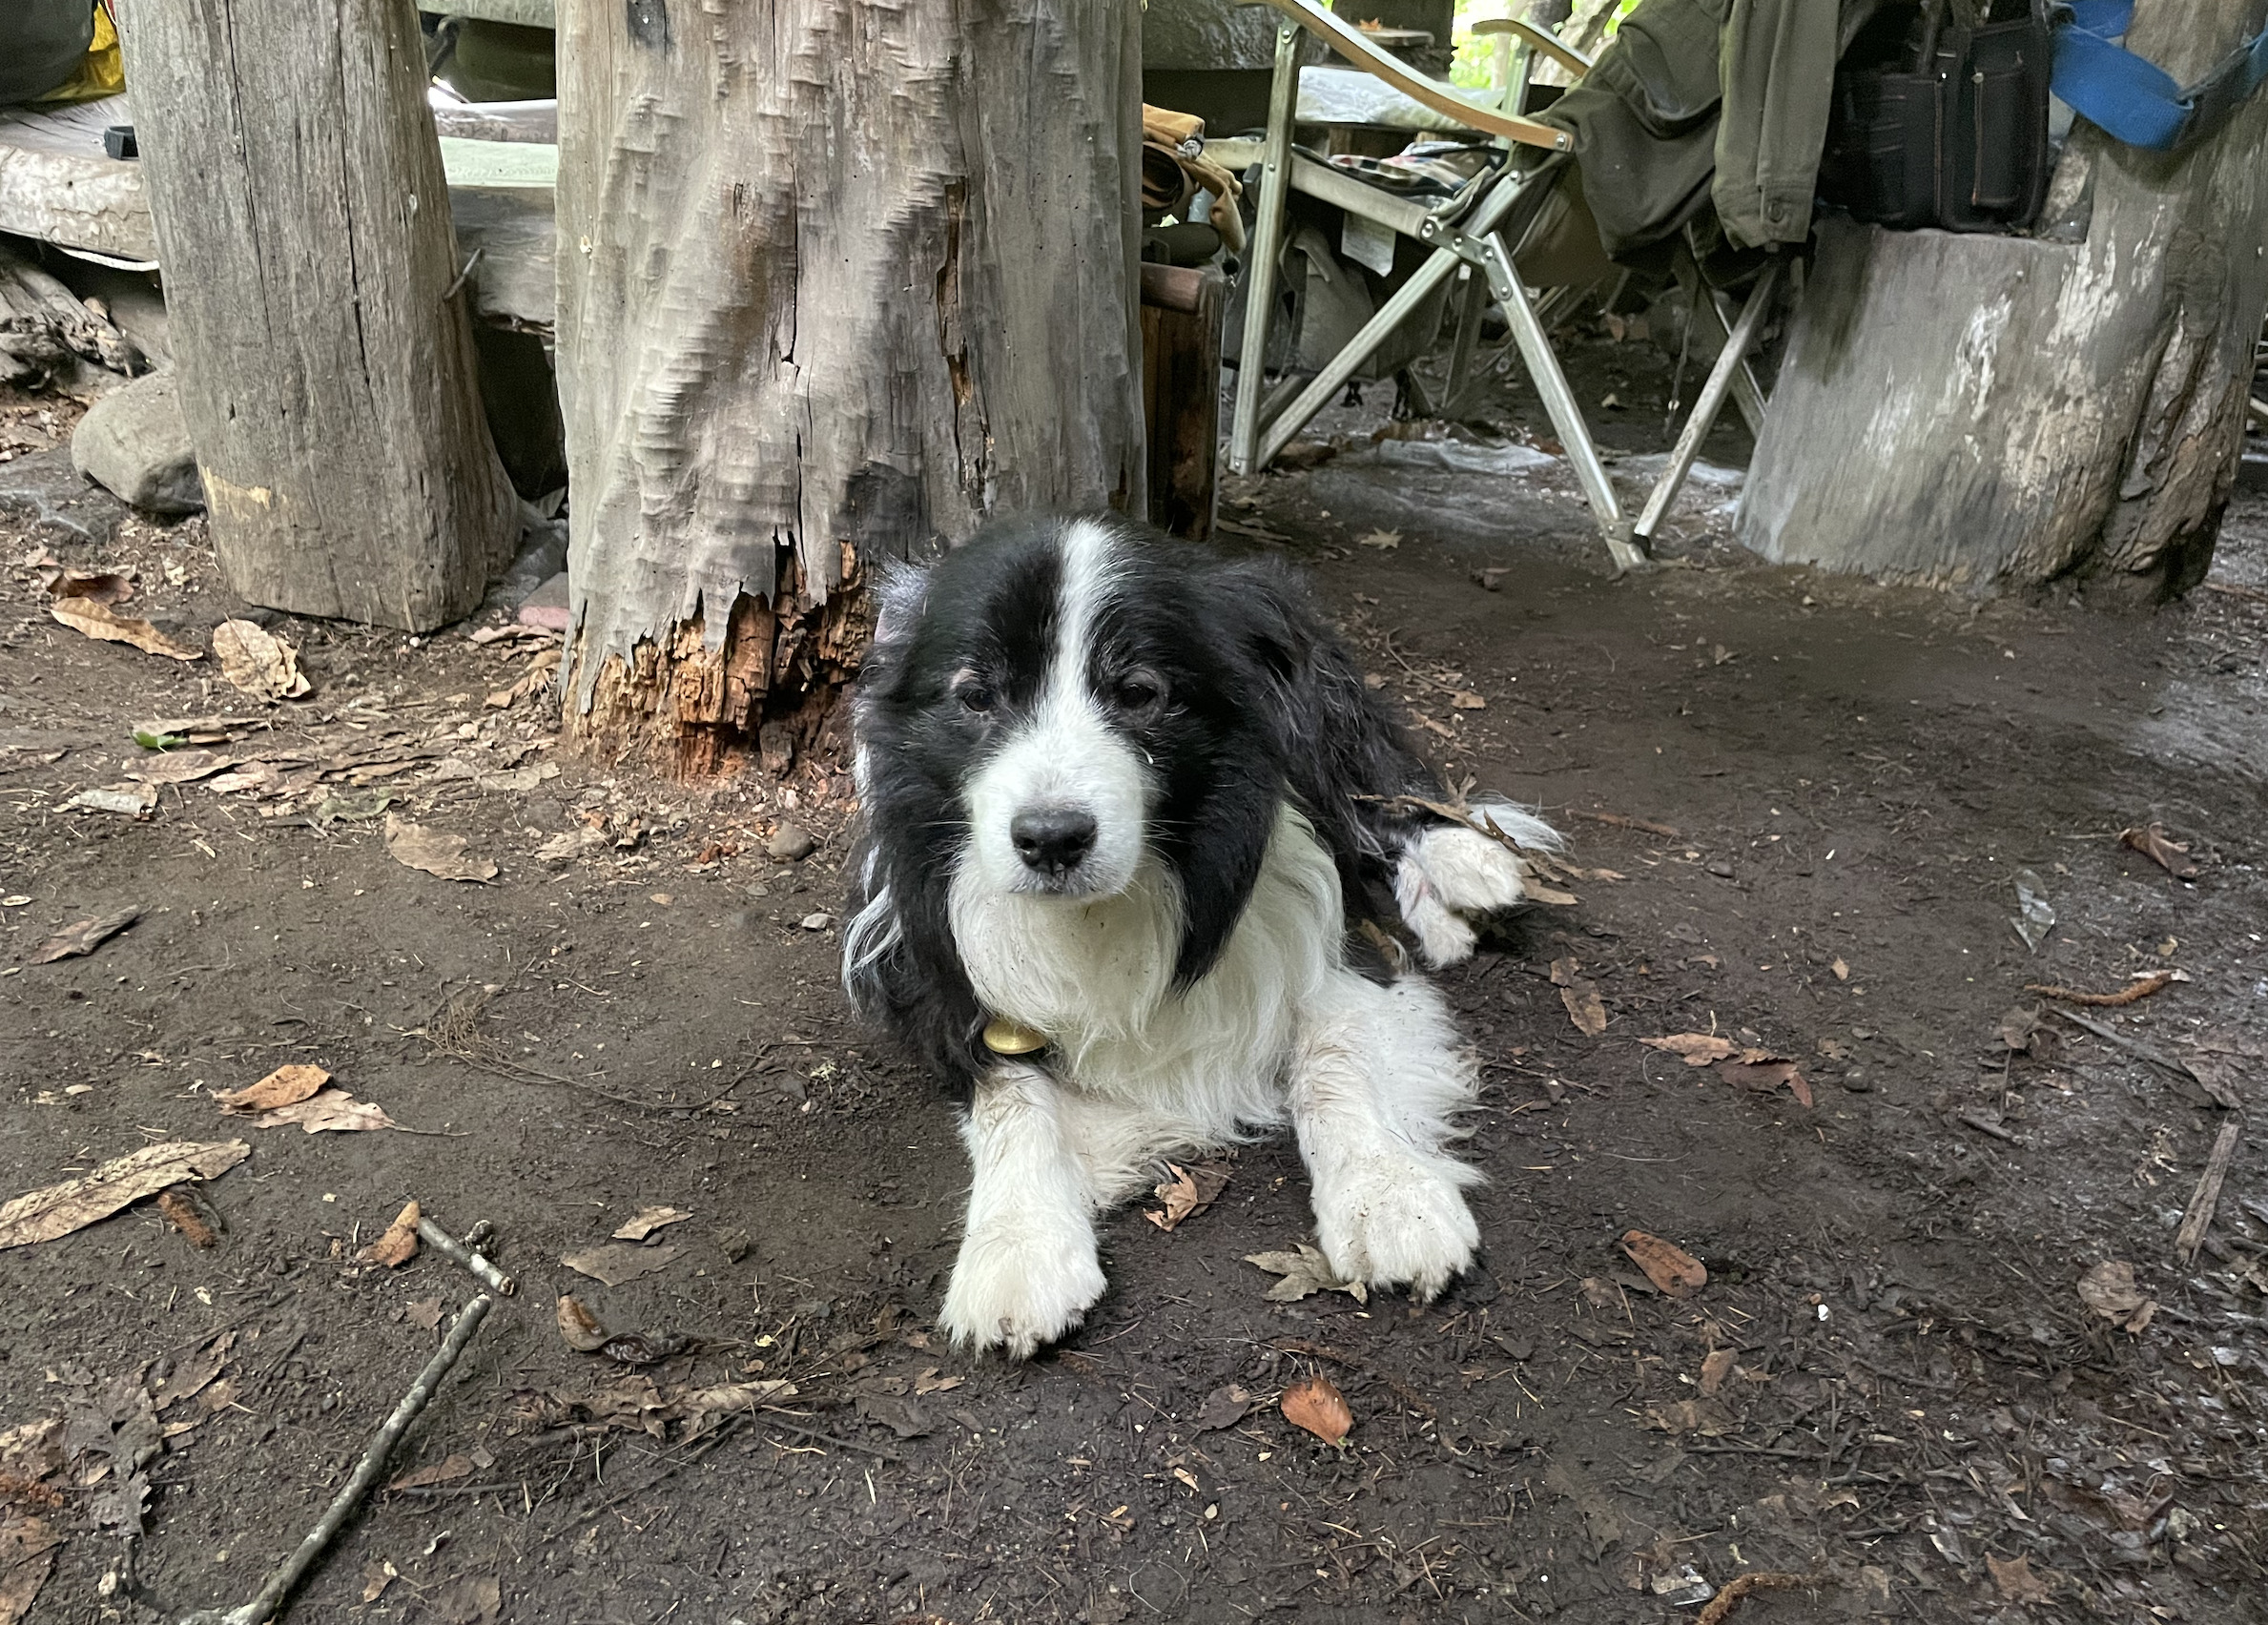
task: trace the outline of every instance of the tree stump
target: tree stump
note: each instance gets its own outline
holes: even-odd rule
[[[1737,519],[1740,541],[1767,558],[1906,581],[1983,587],[2079,578],[2146,598],[2176,593],[2204,577],[2240,454],[2245,403],[2268,286],[2268,98],[2257,97],[2188,153],[2162,155],[2123,147],[2082,121],[2063,152],[2040,238],[1907,233],[1825,222]],[[2143,0],[2128,44],[2187,84],[2259,25],[2258,0]]]
[[[775,770],[812,738],[867,640],[864,580],[881,563],[968,535],[987,514],[1037,508],[1142,510],[1144,476],[1136,272],[1141,9],[1119,0],[1009,0],[1000,7],[879,6],[826,0],[702,9],[664,0],[562,0],[559,351],[570,475],[570,618],[566,673],[568,733],[594,754],[638,753],[689,776],[729,768],[756,741]]]
[[[216,551],[232,590],[255,605],[424,631],[467,613],[513,552],[519,511],[482,417],[468,319],[413,0],[134,0],[121,30],[166,291],[182,406],[204,482]]]

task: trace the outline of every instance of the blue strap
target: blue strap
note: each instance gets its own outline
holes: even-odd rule
[[[2113,43],[2128,31],[2134,0],[2072,0],[2060,9],[2054,34],[2052,84],[2054,93],[2116,139],[2129,145],[2158,151],[2173,151],[2200,137],[2268,79],[2268,31],[2240,46],[2195,86],[2184,89],[2158,67]]]

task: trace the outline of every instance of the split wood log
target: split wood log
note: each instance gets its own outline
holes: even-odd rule
[[[2268,96],[2257,96],[2189,152],[2163,155],[2120,146],[2082,120],[2064,148],[2039,238],[1884,230],[1825,221],[1737,520],[1740,541],[1770,559],[1934,585],[2022,585],[2075,576],[2143,598],[2183,591],[2205,576],[2240,453],[2243,418],[2268,283]],[[2258,26],[2258,0],[2141,0],[2127,44],[2186,84]]]
[[[558,338],[571,490],[567,731],[593,754],[644,754],[685,775],[719,771],[758,744],[778,771],[822,725],[831,696],[855,669],[871,626],[863,588],[873,566],[968,535],[988,514],[1041,508],[1143,510],[1144,478],[1136,298],[1141,10],[1121,0],[1009,0],[997,8],[871,7],[823,0],[695,10],[649,0],[561,0]]]
[[[2193,1263],[2211,1225],[2226,1177],[2242,1138],[2244,1123],[2241,1114],[2232,1114],[2223,1123],[2178,1228],[2175,1250],[2185,1265]]]
[[[120,30],[166,286],[183,413],[204,479],[216,550],[231,588],[249,603],[423,631],[465,614],[509,559],[519,532],[517,504],[485,425],[442,162],[425,93],[424,57],[412,0],[136,0]]]

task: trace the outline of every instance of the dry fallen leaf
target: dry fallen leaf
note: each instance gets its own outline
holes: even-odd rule
[[[251,1126],[258,1129],[269,1129],[296,1124],[308,1134],[329,1131],[370,1131],[398,1127],[376,1102],[359,1101],[342,1089],[327,1088],[312,1098],[267,1112],[254,1119]]]
[[[939,1368],[932,1367],[923,1369],[914,1380],[914,1393],[918,1396],[949,1391],[963,1385],[965,1377],[939,1375]]]
[[[1209,1206],[1229,1181],[1231,1169],[1220,1164],[1199,1164],[1186,1168],[1169,1162],[1166,1166],[1172,1177],[1155,1185],[1155,1195],[1165,1204],[1163,1210],[1144,1210],[1144,1218],[1164,1231],[1172,1231],[1177,1225]]]
[[[1342,1443],[1352,1426],[1352,1416],[1343,1396],[1329,1379],[1318,1374],[1287,1387],[1279,1404],[1287,1420],[1334,1447]]]
[[[408,823],[388,812],[385,829],[385,842],[389,854],[405,866],[452,881],[485,881],[494,878],[499,871],[495,862],[464,858],[466,837]]]
[[[2006,1561],[1988,1552],[1985,1561],[1995,1589],[2003,1599],[2017,1602],[2042,1602],[2051,1599],[2052,1590],[2041,1577],[2031,1573],[2028,1555]]]
[[[1197,1430],[1203,1431],[1221,1430],[1233,1427],[1246,1416],[1254,1402],[1254,1396],[1238,1385],[1230,1384],[1214,1390],[1207,1398],[1195,1423]]]
[[[605,1345],[608,1336],[603,1325],[589,1308],[572,1295],[562,1295],[557,1302],[556,1322],[562,1339],[569,1347],[579,1352],[595,1352]]]
[[[1623,1250],[1660,1291],[1670,1298],[1685,1298],[1705,1286],[1709,1277],[1704,1265],[1685,1250],[1660,1237],[1633,1228],[1619,1238]]]
[[[61,804],[64,810],[96,811],[129,817],[138,821],[146,820],[155,809],[158,799],[158,791],[153,783],[129,781],[123,784],[79,790]]]
[[[1587,1037],[1599,1037],[1606,1030],[1608,1019],[1600,995],[1595,984],[1578,977],[1575,982],[1560,988],[1561,1000],[1574,1025]]]
[[[21,1196],[0,1205],[0,1249],[47,1241],[68,1234],[172,1185],[190,1181],[216,1178],[250,1155],[250,1146],[240,1140],[222,1142],[159,1142],[104,1163],[88,1175]]]
[[[1453,709],[1463,710],[1474,710],[1486,709],[1488,703],[1485,697],[1474,690],[1458,690],[1452,694],[1451,703]]]
[[[37,949],[31,956],[31,963],[50,963],[68,957],[90,954],[104,941],[132,925],[139,917],[140,908],[132,907],[110,914],[82,919],[68,925]]]
[[[1357,539],[1358,545],[1376,549],[1381,551],[1397,549],[1403,538],[1398,531],[1376,529],[1367,533]]]
[[[232,619],[221,622],[212,632],[212,648],[226,680],[238,689],[262,700],[272,701],[305,696],[312,687],[299,669],[296,648],[249,621]]]
[[[361,1601],[365,1604],[378,1600],[394,1579],[399,1578],[399,1573],[390,1561],[372,1561],[364,1569]]]
[[[2137,1286],[2133,1265],[2122,1261],[2107,1261],[2092,1266],[2077,1282],[2077,1292],[2082,1301],[2099,1316],[2118,1324],[2130,1333],[2138,1333],[2147,1327],[2158,1307]]]
[[[2159,823],[2152,822],[2146,826],[2129,828],[2122,831],[2119,837],[2121,844],[2145,855],[2177,877],[2195,878],[2200,871],[2190,855],[2191,843],[2174,841]]]
[[[88,599],[111,607],[134,597],[133,570],[78,570],[51,566],[42,570],[48,594],[53,599]]]
[[[56,1552],[66,1537],[38,1516],[23,1515],[0,1519],[0,1625],[14,1625],[28,1614],[52,1571]]]
[[[235,759],[208,750],[192,748],[149,754],[125,764],[124,771],[129,777],[152,785],[185,783],[208,776],[233,765]]]
[[[358,1255],[361,1261],[395,1268],[413,1258],[419,1249],[418,1224],[422,1216],[420,1203],[413,1200],[408,1203],[377,1240],[363,1247]]]
[[[1739,1054],[1738,1046],[1722,1037],[1694,1033],[1683,1033],[1661,1038],[1641,1039],[1641,1043],[1680,1057],[1688,1066],[1705,1066]]]
[[[610,1243],[563,1256],[562,1265],[611,1287],[660,1271],[682,1251],[675,1245],[648,1246]]]
[[[93,639],[127,644],[148,652],[186,662],[202,658],[202,651],[182,648],[173,643],[147,620],[118,615],[105,604],[93,598],[75,597],[57,600],[50,605],[51,615],[58,622]]]
[[[1344,1291],[1360,1303],[1367,1303],[1367,1287],[1362,1282],[1339,1280],[1322,1252],[1302,1242],[1295,1251],[1273,1251],[1247,1256],[1244,1261],[1282,1277],[1264,1295],[1270,1302],[1292,1302],[1324,1290]]]
[[[682,1222],[692,1217],[690,1212],[663,1205],[645,1207],[611,1233],[613,1239],[630,1242],[643,1242],[654,1232],[666,1226]]]
[[[412,1301],[405,1307],[404,1314],[408,1323],[422,1330],[430,1332],[438,1328],[443,1314],[443,1300],[437,1296]]]
[[[454,1482],[472,1476],[475,1464],[464,1454],[451,1454],[442,1462],[403,1473],[387,1484],[388,1490],[397,1491]]]
[[[1736,1351],[1729,1349],[1715,1349],[1705,1356],[1701,1366],[1698,1387],[1704,1397],[1714,1397],[1732,1374],[1736,1364]]]
[[[306,1100],[331,1080],[331,1075],[320,1066],[300,1063],[283,1065],[246,1088],[216,1095],[215,1100],[226,1113],[248,1115],[274,1110]]]
[[[1811,1108],[1814,1102],[1809,1087],[1795,1062],[1761,1049],[1743,1050],[1736,1057],[1716,1062],[1716,1070],[1720,1076],[1751,1092],[1767,1093],[1785,1085],[1804,1108]]]
[[[157,1388],[152,1399],[153,1411],[160,1412],[195,1397],[212,1386],[224,1367],[236,1342],[236,1332],[225,1330],[211,1338],[190,1355],[180,1360],[174,1370]]]

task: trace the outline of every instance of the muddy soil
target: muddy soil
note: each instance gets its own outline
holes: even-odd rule
[[[1084,1329],[1028,1366],[960,1357],[932,1332],[966,1179],[950,1113],[898,1058],[854,1027],[834,982],[849,784],[830,761],[694,789],[577,760],[557,746],[536,643],[469,641],[503,607],[428,641],[260,615],[299,648],[312,696],[262,707],[194,664],[91,641],[51,620],[33,554],[137,571],[128,604],[195,648],[230,610],[197,521],[91,542],[11,522],[0,593],[0,1198],[52,1183],[158,1141],[246,1141],[249,1160],[196,1190],[189,1234],[151,1203],[0,1258],[0,1600],[37,1587],[31,1621],[155,1620],[243,1599],[311,1525],[475,1286],[431,1248],[395,1268],[357,1258],[410,1199],[450,1230],[492,1224],[491,1253],[517,1279],[295,1607],[301,1619],[619,1621],[1677,1620],[1736,1582],[1733,1619],[2259,1620],[2268,1590],[2268,1143],[2244,1129],[2202,1253],[2184,1265],[2175,1234],[2227,1113],[2205,1091],[2268,1092],[2263,886],[2268,506],[2241,500],[2213,588],[2155,614],[2104,613],[2053,595],[1980,604],[1758,566],[1725,543],[1722,486],[1680,508],[1668,568],[1610,581],[1559,468],[1487,476],[1349,456],[1230,490],[1227,543],[1298,560],[1451,776],[1539,804],[1573,836],[1567,902],[1522,914],[1442,981],[1485,1067],[1471,1142],[1486,1262],[1433,1306],[1329,1291],[1279,1304],[1247,1258],[1309,1235],[1304,1178],[1288,1144],[1243,1147],[1215,1203],[1167,1233],[1133,1206],[1104,1225],[1111,1290]],[[397,1126],[320,1134],[223,1116],[215,1095],[310,1062]],[[151,768],[134,726],[217,713],[223,769],[163,788],[146,819],[67,804]],[[487,882],[439,879],[389,854],[387,817],[462,837]],[[655,1232],[608,1286],[562,1264],[656,1205],[691,1215]],[[1338,1448],[1291,1427],[1276,1396],[1315,1374],[1343,1393],[1354,1425]],[[1688,1248],[1708,1284],[1664,1297],[1619,1245],[1635,1228]],[[2027,984],[2110,993],[2161,968],[2186,977],[2075,1027]],[[1797,1066],[1692,1067],[1642,1039],[1710,1034]],[[87,956],[36,962],[71,922],[132,907],[139,918]],[[2132,1265],[2137,1300],[2113,1323],[2075,1289],[2103,1262]],[[1659,422],[1667,363],[1627,345],[1604,359]],[[564,1292],[628,1342],[578,1353],[556,1327]],[[2118,839],[2154,819],[2191,849],[2182,879]],[[2027,871],[2056,916],[2033,953],[2011,925]],[[800,861],[765,855],[784,823],[818,841]],[[1378,400],[1321,430],[1374,429]]]

